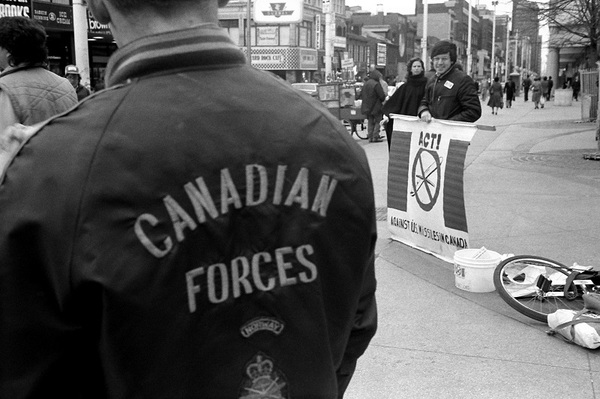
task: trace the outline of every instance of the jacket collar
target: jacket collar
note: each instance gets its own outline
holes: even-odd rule
[[[108,87],[124,83],[133,78],[137,78],[159,72],[219,66],[244,64],[246,62],[243,54],[240,50],[229,38],[226,32],[215,24],[204,24],[197,27],[149,36],[130,43],[116,51],[108,62],[104,84]]]
[[[19,71],[36,68],[46,68],[45,64],[41,63],[27,63],[29,64],[25,64],[15,67],[8,68],[3,71],[0,75],[0,77],[2,77]]]

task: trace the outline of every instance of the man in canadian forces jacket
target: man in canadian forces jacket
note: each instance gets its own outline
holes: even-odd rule
[[[119,48],[108,63],[105,89],[84,99],[73,110],[33,128],[9,130],[2,139],[19,145],[3,146],[0,169],[0,398],[342,398],[358,360],[376,331],[374,256],[376,229],[372,179],[365,154],[326,108],[279,80],[248,65],[240,49],[218,25],[218,1],[87,0],[88,7],[99,22],[110,25]]]

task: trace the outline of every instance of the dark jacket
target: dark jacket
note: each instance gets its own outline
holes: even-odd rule
[[[377,71],[373,71],[370,78],[365,83],[362,89],[361,94],[362,103],[361,106],[361,112],[365,115],[382,115],[382,104],[386,97],[386,95],[379,81],[381,74]]]
[[[405,115],[416,116],[418,111],[419,106],[424,96],[427,79],[422,72],[422,74],[414,76],[409,76],[406,82],[400,86],[386,102],[383,106],[383,112],[387,117],[391,113],[401,114]]]
[[[78,100],[79,101],[80,101],[85,98],[91,94],[90,90],[89,90],[84,86],[80,84],[79,83],[76,89],[76,92]]]
[[[391,113],[406,115],[417,116],[418,108],[425,92],[425,87],[428,81],[422,72],[420,75],[412,75],[408,77],[406,82],[400,86],[386,102],[383,106],[383,112],[388,118]],[[393,121],[391,118],[386,126],[386,137],[391,138],[393,130]],[[389,139],[388,141],[389,145],[391,142]]]
[[[157,35],[121,47],[112,57],[107,68],[107,89],[85,98],[73,111],[54,119],[28,141],[9,166],[0,190],[0,398],[240,398],[264,392],[266,397],[335,398],[344,389],[376,329],[374,256],[376,225],[372,178],[365,153],[324,106],[283,82],[248,65],[238,47],[215,24]]]
[[[427,84],[424,97],[418,110],[419,117],[423,111],[428,110],[433,118],[437,119],[461,121],[468,122],[474,122],[480,118],[481,114],[481,106],[475,85],[472,79],[462,71],[454,64],[441,76],[436,75],[429,80]]]

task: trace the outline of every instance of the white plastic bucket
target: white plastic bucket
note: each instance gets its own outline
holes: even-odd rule
[[[457,288],[467,291],[480,293],[491,292],[495,290],[493,279],[494,270],[501,260],[501,254],[482,248],[480,249],[466,249],[456,251],[453,258],[454,264],[455,284]]]

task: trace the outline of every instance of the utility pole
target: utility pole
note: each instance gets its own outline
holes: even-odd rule
[[[498,5],[498,1],[492,1],[492,4],[494,8],[493,13],[493,24],[492,39],[491,60],[491,79],[493,82],[493,80],[495,76],[495,46],[496,24],[496,6]]]
[[[333,51],[334,47],[333,38],[334,31],[331,26],[333,22],[331,0],[323,0],[323,10],[325,14],[325,74],[326,74],[325,78],[327,83],[329,77],[333,81],[334,79],[332,73],[332,63]]]
[[[470,1],[468,4],[469,9],[468,18],[469,18],[468,23],[468,29],[467,52],[467,59],[466,74],[470,76],[471,75],[472,55],[472,51],[471,47],[472,43],[472,37],[471,39],[472,33],[472,7]]]
[[[422,54],[422,60],[425,66],[426,70],[429,70],[429,64],[427,57],[427,50],[428,20],[428,0],[423,0],[423,35],[421,40]]]
[[[518,48],[519,36],[519,32],[517,28],[516,32],[515,39],[514,62],[513,63],[513,69],[517,70],[516,69],[518,62]]]
[[[251,43],[251,0],[248,0],[247,3],[247,61],[250,66],[252,65]]]
[[[508,76],[509,62],[508,64],[509,59],[510,39],[510,34],[509,23],[511,22],[511,18],[509,17],[507,18],[506,27],[506,47],[505,68],[505,80],[508,80]]]
[[[75,57],[74,61],[80,72],[82,84],[89,87],[91,83],[90,80],[89,55],[88,40],[87,6],[84,0],[73,0],[73,25],[74,35]]]

